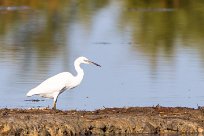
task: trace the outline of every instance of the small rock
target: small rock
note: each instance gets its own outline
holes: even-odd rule
[[[203,133],[203,128],[198,127],[200,128],[198,128],[198,133]]]

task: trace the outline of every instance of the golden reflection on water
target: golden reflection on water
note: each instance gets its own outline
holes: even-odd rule
[[[168,60],[175,56],[174,51],[175,44],[178,40],[182,40],[186,46],[193,46],[203,58],[203,39],[204,35],[203,31],[204,19],[204,2],[200,1],[180,0],[160,0],[156,2],[153,0],[129,0],[123,1],[119,0],[122,12],[121,11],[119,26],[122,32],[127,26],[131,29],[132,39],[127,42],[133,43],[133,49],[137,50],[156,59],[159,51],[162,50],[166,55]],[[23,10],[17,9],[12,11],[4,9],[0,10],[0,33],[2,44],[7,44],[24,46],[31,46],[32,50],[36,50],[39,56],[43,56],[50,53],[52,54],[61,48],[58,45],[65,46],[67,38],[66,36],[72,22],[78,21],[86,27],[87,27],[87,31],[91,29],[93,16],[99,10],[104,8],[109,4],[111,0],[95,1],[89,1],[91,0],[84,1],[80,0],[76,1],[64,0],[52,0],[48,1],[32,0],[1,0],[0,5],[2,7],[15,7],[24,6],[29,7],[29,9]],[[11,43],[3,40],[5,39],[12,38],[14,39],[9,39]],[[9,33],[14,33],[12,37],[8,37]],[[11,52],[15,52],[17,51],[12,49]],[[23,26],[25,30],[21,30]],[[157,60],[153,60],[153,64]],[[27,45],[28,41],[30,45]]]

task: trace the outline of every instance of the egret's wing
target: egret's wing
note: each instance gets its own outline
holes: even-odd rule
[[[64,90],[66,86],[65,85],[70,83],[70,85],[73,77],[73,75],[68,72],[62,72],[64,73],[60,73],[54,76],[49,78],[43,82],[35,88],[31,90],[33,96],[34,95],[38,95],[38,94],[45,97],[52,97],[54,93],[59,93],[63,88]]]

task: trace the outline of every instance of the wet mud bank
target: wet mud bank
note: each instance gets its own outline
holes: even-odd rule
[[[183,108],[179,107],[175,108],[163,107],[133,107],[129,108],[108,108],[100,110],[92,111],[57,111],[46,109],[31,109],[27,110],[23,109],[0,109],[0,135],[54,135],[80,135],[117,134],[134,134],[138,133],[147,134],[181,134],[192,134],[203,133],[204,125],[204,109],[200,108],[199,109]]]

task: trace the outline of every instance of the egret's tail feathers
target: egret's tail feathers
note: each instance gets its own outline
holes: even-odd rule
[[[33,89],[29,91],[26,95],[28,97],[29,97],[33,95],[34,95],[33,90]]]

